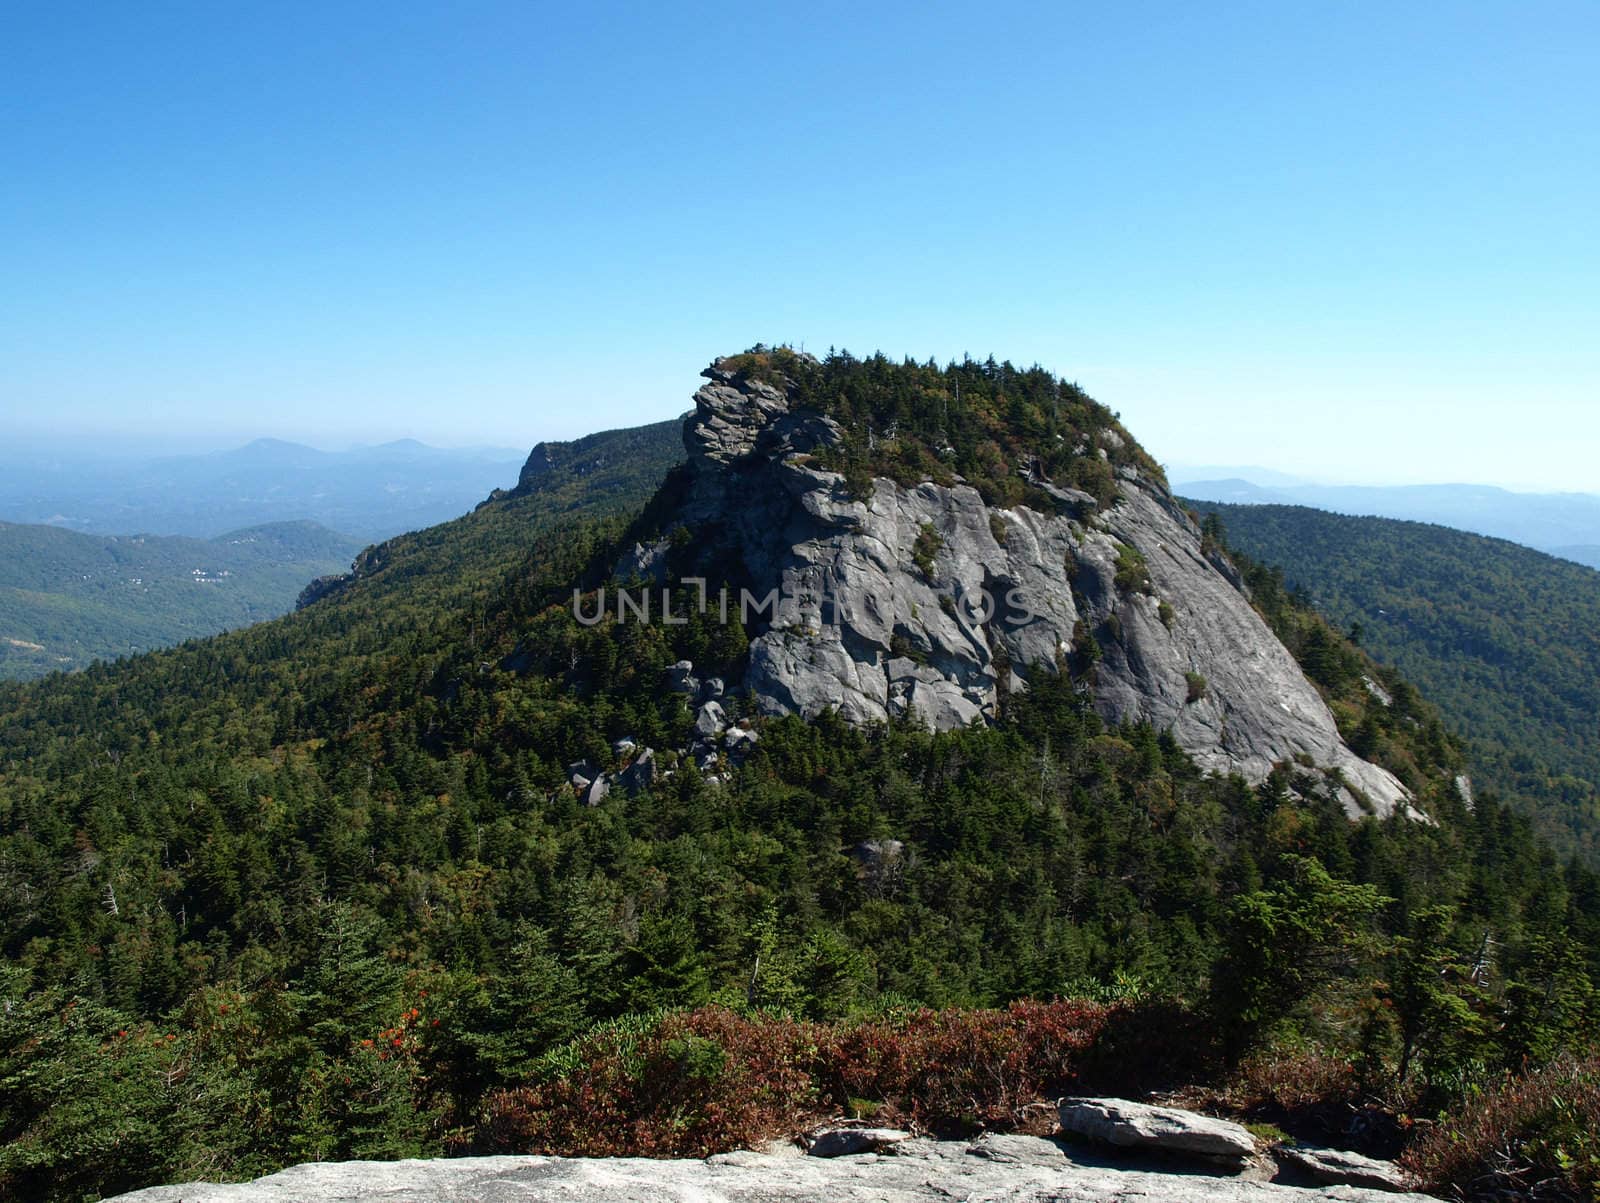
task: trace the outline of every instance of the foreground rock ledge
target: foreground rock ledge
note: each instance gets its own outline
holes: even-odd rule
[[[198,1184],[152,1188],[117,1197],[125,1203],[351,1203],[448,1200],[452,1203],[784,1203],[801,1200],[834,1203],[1128,1203],[1313,1203],[1317,1200],[1374,1203],[1427,1199],[1346,1186],[1310,1189],[1181,1171],[1153,1172],[1079,1161],[1080,1152],[1044,1138],[997,1135],[971,1143],[910,1140],[882,1153],[829,1159],[748,1152],[725,1153],[706,1160],[590,1159],[514,1156],[418,1161],[303,1164],[249,1183],[230,1185]]]

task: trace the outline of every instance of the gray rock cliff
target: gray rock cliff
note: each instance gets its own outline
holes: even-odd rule
[[[676,520],[693,535],[694,565],[712,584],[737,576],[758,603],[776,588],[775,605],[748,611],[752,638],[746,686],[763,712],[815,715],[829,706],[857,723],[913,712],[939,730],[994,717],[1003,690],[1024,690],[1036,675],[1079,667],[1102,717],[1111,722],[1146,721],[1171,734],[1207,770],[1261,780],[1279,762],[1291,760],[1335,777],[1348,812],[1385,814],[1409,805],[1407,791],[1390,773],[1356,756],[1342,741],[1325,701],[1251,605],[1233,565],[1210,548],[1162,483],[1131,467],[1120,468],[1118,501],[1101,509],[1088,494],[1028,478],[1055,502],[1055,511],[992,508],[967,484],[906,486],[878,477],[868,498],[851,496],[841,475],[820,468],[815,452],[839,444],[842,431],[829,417],[793,406],[783,388],[736,374],[719,363],[709,368],[683,429],[691,472]],[[651,562],[648,548],[640,548],[629,563]]]

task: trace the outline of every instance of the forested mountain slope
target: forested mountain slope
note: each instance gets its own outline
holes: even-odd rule
[[[1523,821],[1490,800],[1469,811],[1451,785],[1461,757],[1429,706],[1306,610],[1278,613],[1329,713],[1431,818],[1350,816],[1337,779],[1292,756],[1251,782],[1204,772],[1170,734],[1096,712],[1089,643],[1017,691],[997,691],[991,722],[935,732],[913,712],[872,724],[764,713],[750,696],[724,691],[727,742],[691,756],[705,725],[673,666],[691,660],[704,685],[738,680],[760,629],[734,621],[580,623],[572,594],[620,584],[616,571],[683,501],[679,423],[537,448],[517,488],[453,522],[377,546],[297,613],[259,626],[0,693],[0,1185],[21,1197],[79,1198],[158,1181],[251,1176],[297,1161],[532,1147],[701,1152],[731,1138],[706,1090],[763,1093],[788,1017],[833,1022],[864,1064],[924,1064],[898,1044],[914,1031],[990,1032],[963,1057],[1006,1056],[1008,1035],[1082,1007],[929,1016],[914,1007],[979,1007],[1072,995],[1162,1001],[1159,1021],[1127,1010],[1100,1047],[1122,1090],[1234,1059],[1280,1035],[1325,1044],[1351,1084],[1358,1054],[1377,1080],[1414,1061],[1405,1096],[1438,1108],[1459,1087],[1575,1048],[1600,962],[1600,882],[1536,842]],[[840,426],[837,464],[847,482],[960,475],[996,503],[1045,505],[1051,476],[1114,511],[1120,467],[1152,469],[1103,409],[1045,372],[991,362],[935,367],[839,357],[826,370],[839,392],[801,407]],[[836,1058],[795,1107],[914,1107],[921,1090],[845,1077]],[[966,413],[948,454],[929,439],[958,386]],[[949,1091],[930,1121],[970,1131],[978,1115]],[[1160,615],[1135,558],[1123,556],[1121,590]],[[1053,441],[1060,421],[1082,422],[1102,444]],[[621,784],[645,747],[657,750],[657,773]],[[1050,1084],[1076,1072],[1056,1031]],[[765,1050],[762,1071],[740,1067],[734,1041]],[[1432,966],[1479,957],[1470,984]],[[900,405],[902,439],[885,442],[879,420]],[[1393,696],[1381,703],[1361,677],[1383,678]],[[718,1006],[685,1019],[655,1011]]]
[[[86,535],[50,526],[0,524],[0,679],[25,679],[53,671],[78,669],[96,659],[116,659],[285,614],[309,579],[345,568],[362,544],[312,523],[297,521],[239,530],[211,539],[141,535],[109,536]]]
[[[1362,644],[1383,662],[1392,664],[1440,707],[1450,727],[1469,742],[1477,780],[1519,800],[1558,844],[1600,856],[1600,582],[1600,572],[1511,543],[1421,523],[1338,515],[1303,507],[1222,505],[1196,501],[1197,508],[1220,516],[1228,544],[1262,564],[1282,568],[1283,580],[1345,631],[1358,625]]]

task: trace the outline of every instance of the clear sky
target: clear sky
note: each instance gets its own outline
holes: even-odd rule
[[[0,7],[0,440],[55,434],[192,444],[272,434],[326,444],[411,435],[436,443],[518,445],[681,413],[710,357],[766,340],[943,358],[991,354],[1057,369],[1118,411],[1159,459],[1272,467],[1353,481],[1478,481],[1600,491],[1600,4],[936,4],[124,3]]]

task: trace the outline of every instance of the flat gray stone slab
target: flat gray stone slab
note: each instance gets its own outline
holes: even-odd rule
[[[1294,1166],[1319,1182],[1327,1184],[1344,1184],[1402,1193],[1408,1188],[1406,1178],[1395,1163],[1374,1159],[1354,1152],[1310,1146],[1285,1146],[1274,1150],[1280,1161]]]
[[[860,1157],[818,1158],[741,1151],[701,1160],[594,1159],[512,1156],[422,1161],[325,1163],[297,1166],[247,1184],[193,1184],[153,1188],[118,1197],[121,1203],[467,1203],[1319,1203],[1392,1203],[1398,1198],[1423,1203],[1424,1196],[1402,1196],[1350,1187],[1303,1189],[1238,1179],[1078,1165],[1057,1141],[1031,1137],[1001,1135],[970,1143],[912,1139]]]
[[[1145,1149],[1204,1156],[1246,1159],[1256,1153],[1255,1140],[1242,1125],[1189,1111],[1111,1098],[1067,1098],[1059,1103],[1062,1130],[1122,1148]]]
[[[901,1130],[885,1128],[832,1128],[816,1133],[808,1149],[808,1155],[815,1157],[831,1157],[848,1156],[874,1152],[911,1139],[911,1134]]]

